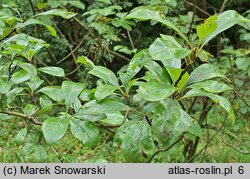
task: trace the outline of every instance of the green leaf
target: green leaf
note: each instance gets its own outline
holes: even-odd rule
[[[245,18],[237,13],[237,12],[233,10],[229,10],[227,11],[222,12],[224,13],[219,14],[217,19],[214,17],[212,17],[209,21],[209,23],[211,23],[212,28],[207,28],[208,32],[205,32],[206,36],[207,35],[202,42],[202,45],[200,49],[212,39],[220,33],[230,28],[236,24],[247,23],[249,23],[250,21],[250,20]],[[214,30],[212,29],[216,26],[216,29]],[[211,29],[213,30],[211,33]],[[217,27],[216,25],[214,24],[217,24]],[[204,30],[206,30],[205,28]]]
[[[13,118],[13,116],[6,114],[0,113],[0,120],[9,120]]]
[[[173,83],[174,84],[179,78],[183,70],[183,69],[176,68],[168,66],[166,66],[166,68],[170,76]],[[182,88],[185,84],[187,81],[189,76],[187,72],[182,76],[183,82],[181,79],[177,85],[180,88]],[[186,77],[188,78],[185,78]]]
[[[32,61],[33,56],[42,48],[45,47],[49,47],[49,44],[48,44],[44,41],[43,40],[32,37],[25,34],[20,33],[12,36],[3,42],[3,44],[5,44],[6,51],[10,51],[13,53],[19,54],[30,61]],[[19,63],[19,64],[23,63],[23,62],[15,60],[14,63]]]
[[[64,98],[62,94],[62,91],[60,86],[47,86],[43,88],[38,91],[39,92],[45,94],[49,97],[55,101],[60,102],[61,102],[65,99]]]
[[[106,82],[107,82],[117,87],[119,87],[118,79],[117,78],[114,73],[110,70],[102,66],[96,66],[90,71],[89,72],[89,73],[102,79]]]
[[[143,65],[152,73],[153,77],[154,76],[160,81],[165,83],[170,84],[171,82],[168,75],[167,74],[166,70],[161,67],[157,62],[153,61],[148,61],[148,62]]]
[[[221,82],[219,82],[211,80],[206,80],[208,81],[198,82],[200,83],[195,83],[191,85],[187,86],[190,88],[197,89],[201,89],[207,92],[212,93],[220,93],[225,91],[232,90],[232,88],[228,85]]]
[[[113,3],[109,0],[96,0],[97,2],[101,2],[107,4],[111,4]]]
[[[5,94],[10,90],[12,85],[10,81],[2,81],[0,78],[0,93]]]
[[[56,36],[57,34],[56,30],[51,26],[46,24],[40,20],[36,19],[29,19],[23,23],[19,23],[17,24],[17,28],[23,28],[29,25],[35,25],[39,24],[37,25],[42,25],[46,27],[49,31],[52,36]]]
[[[16,88],[15,88],[6,93],[7,100],[7,104],[11,103],[16,97],[17,96],[24,90],[24,88],[18,87]]]
[[[34,151],[35,149],[34,155],[35,161],[38,162],[46,162],[48,157],[47,154],[46,150],[45,149],[42,145],[36,145]]]
[[[49,66],[51,67],[42,67],[37,69],[37,70],[47,74],[53,75],[51,76],[64,77],[65,75],[64,70],[62,68],[58,67],[53,67]]]
[[[43,133],[45,138],[48,143],[54,143],[61,139],[64,135],[66,132],[69,125],[69,120],[66,118],[64,118],[52,117],[47,119],[43,122],[42,129]]]
[[[18,62],[18,66],[25,70],[26,71],[32,76],[36,76],[37,75],[37,71],[35,67],[36,66],[31,65],[33,64],[22,62]]]
[[[192,118],[185,112],[177,101],[172,99],[165,99],[167,100],[162,100],[158,106],[157,106],[153,116],[152,124],[152,128],[153,132],[158,138],[158,139],[164,143],[169,140],[171,139],[172,135],[175,137],[179,136],[182,133],[189,130],[189,128],[192,124]]]
[[[36,146],[35,145],[31,143],[29,143],[25,144],[25,145],[22,149],[20,153],[21,153],[21,156],[25,156],[30,154],[35,150]]]
[[[92,97],[93,99],[94,97],[95,90],[94,89],[90,90],[88,89],[84,89],[81,93],[79,97],[82,101],[91,101]]]
[[[37,14],[36,13],[36,17],[39,16],[50,15],[59,16],[65,19],[69,19],[75,16],[76,14],[77,13],[69,12],[64,10],[58,9],[53,9],[51,10]]]
[[[16,97],[17,95],[18,97],[19,93],[21,93],[24,89],[25,88],[18,87],[16,88],[15,88],[11,90],[6,93],[7,100],[7,104],[10,104]]]
[[[210,64],[203,64],[198,67],[191,73],[187,83],[187,85],[198,82],[214,78],[219,77],[221,77],[227,79],[222,73],[222,72],[217,66]]]
[[[215,103],[219,105],[227,111],[233,122],[234,124],[235,120],[235,117],[233,109],[229,101],[225,98],[216,94],[208,93],[202,90],[193,89],[189,91],[182,97],[182,99],[184,98],[196,96],[205,96],[211,98]]]
[[[36,111],[36,106],[32,104],[27,104],[23,110],[24,114],[29,115],[33,115]]]
[[[214,56],[212,54],[208,52],[203,49],[201,49],[198,55],[199,59],[203,62],[208,62],[208,60],[212,57]]]
[[[98,121],[105,118],[107,116],[103,113],[106,112],[103,110],[101,105],[100,105],[94,100],[95,101],[91,101],[87,103],[82,107],[80,109],[74,116],[79,119],[81,119],[89,121],[94,121],[92,122]]]
[[[118,88],[112,85],[99,85],[96,89],[95,96],[98,101],[100,101],[107,97],[108,96],[109,96],[114,93],[114,91]]]
[[[65,2],[62,0],[48,0],[47,2],[49,7],[50,6],[52,8],[56,8],[60,6],[65,5]]]
[[[159,101],[168,97],[174,93],[177,89],[176,87],[172,86],[169,85],[160,81],[156,80],[150,80],[150,81],[143,83],[140,85],[138,90],[137,91],[140,96],[144,99],[148,101]]]
[[[129,64],[127,68],[127,73],[119,72],[118,71],[120,79],[123,85],[126,92],[129,93],[130,88],[134,85],[132,84],[138,80],[136,79],[132,80],[137,73],[141,70],[145,63],[151,61],[151,59],[149,55],[148,50],[143,50],[136,54],[135,54],[131,61],[130,60]]]
[[[132,127],[137,124],[140,120],[141,119],[135,119],[133,120],[129,120],[123,124],[118,128],[116,133],[115,134],[113,142],[113,146],[117,147],[119,144],[119,147],[121,143],[122,145],[122,141],[123,141],[126,134],[129,130]]]
[[[188,39],[174,24],[162,17],[161,16],[159,12],[152,10],[148,9],[150,8],[145,7],[141,6],[143,7],[139,7],[132,10],[131,13],[126,16],[125,19],[131,19],[146,20],[153,20],[161,23],[171,28],[177,32],[186,42],[191,45]]]
[[[37,88],[41,87],[40,86],[44,81],[45,80],[41,80],[39,76],[31,76],[29,81],[25,83],[30,87],[30,88],[32,91],[33,93]]]
[[[40,2],[36,0],[35,2],[37,7],[38,7],[39,10],[44,9],[48,4],[49,3],[41,2]]]
[[[165,66],[169,66],[174,62],[184,58],[192,51],[190,50],[182,47],[173,37],[165,35],[161,35],[161,38],[157,38],[150,46],[149,49],[149,53],[154,60],[160,60]]]
[[[27,134],[27,127],[23,128],[18,132],[18,133],[15,138],[15,140],[17,143],[21,143],[24,142],[26,134]]]
[[[122,125],[125,121],[125,116],[124,116],[119,112],[114,112],[110,113],[107,113],[106,115],[107,117],[99,122],[103,123],[104,125],[113,126],[118,126]]]
[[[99,110],[104,112],[107,111],[111,112],[114,111],[127,111],[132,109],[127,105],[121,102],[116,100],[110,99],[109,100],[108,98],[103,100],[98,104],[100,105],[99,108],[100,106]]]
[[[99,121],[107,117],[106,116],[104,113],[98,111],[93,108],[86,108],[88,109],[83,108],[81,109],[74,115],[76,118],[88,121],[90,121],[94,122]]]
[[[151,61],[151,59],[149,55],[148,50],[143,50],[141,51],[134,55],[134,56],[130,62],[129,61],[129,65],[127,69],[127,75],[129,79],[132,79],[141,69],[144,65],[146,63],[149,61]]]
[[[79,120],[75,119],[77,120],[71,120],[70,122],[70,126],[72,134],[86,146],[92,148],[93,148],[97,145],[100,140],[99,129],[93,123],[88,121],[83,121]]]
[[[180,81],[178,82],[177,86],[179,89],[183,89],[181,88],[185,87],[186,84],[189,78],[189,76],[188,72],[185,72],[183,76],[182,76]]]
[[[122,103],[122,102],[107,98],[105,99],[104,99],[100,102],[98,104],[96,100],[94,100],[89,102],[84,105],[75,115],[76,118],[91,121],[98,121],[103,119],[106,118],[106,115],[111,113],[115,113],[121,111],[127,111],[132,110],[130,107]]]
[[[127,46],[120,45],[116,45],[115,47],[114,45],[114,49],[113,47],[114,51],[116,51],[129,55],[136,53],[137,49],[130,50]]]
[[[79,1],[66,1],[67,3],[80,9],[84,9],[83,10],[85,9],[85,4]]]
[[[250,66],[250,62],[249,58],[237,58],[236,61],[236,65],[238,69],[246,71],[249,67]]]
[[[208,19],[207,18],[203,24],[197,26],[197,34],[199,38],[200,42],[201,42],[214,31],[215,31],[218,25],[217,26],[217,22],[218,16],[216,15],[212,15],[214,16],[210,16]]]
[[[19,84],[29,80],[30,79],[30,75],[26,71],[21,69],[21,70],[18,71],[14,73],[11,77],[11,81],[15,84]]]
[[[153,140],[150,127],[146,120],[141,120],[143,121],[139,121],[128,128],[122,140],[122,150],[124,157],[125,158],[127,162],[144,162],[148,160],[151,157],[155,150],[155,146]]]
[[[41,95],[40,99],[39,99],[41,107],[44,108],[45,108],[52,105],[53,104],[50,98],[45,95]]]
[[[95,68],[93,67],[95,66],[93,62],[85,56],[81,56],[77,58],[76,62],[79,63],[80,63],[87,66],[91,68]]]
[[[63,81],[62,86],[62,96],[64,97],[67,108],[71,108],[70,107],[74,108],[75,111],[78,111],[81,106],[81,103],[78,97],[84,88],[84,84],[83,83],[79,83],[68,81]]]
[[[198,123],[196,122],[192,123],[192,124],[188,130],[188,132],[196,136],[201,137],[203,133],[202,129]]]

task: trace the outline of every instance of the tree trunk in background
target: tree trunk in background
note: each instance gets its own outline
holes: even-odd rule
[[[207,0],[198,0],[197,3],[197,5],[198,7],[206,12],[207,12]],[[207,18],[207,15],[201,12],[197,11],[198,16],[204,19]]]

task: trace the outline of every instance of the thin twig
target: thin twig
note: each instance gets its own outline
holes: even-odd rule
[[[201,161],[199,162],[203,162],[205,158],[206,153],[208,148],[208,146],[207,146],[204,151],[202,157]],[[208,143],[209,140],[210,134],[209,132],[209,129],[205,130],[207,131],[206,135],[207,133],[206,137]],[[208,122],[207,118],[206,117],[206,121],[205,119],[206,123],[207,126]]]
[[[223,134],[228,136],[229,137],[233,138],[235,140],[243,145],[243,146],[250,147],[250,145],[247,144],[238,139],[238,137],[231,133],[231,132],[223,130],[219,131],[219,129],[217,127],[209,125],[203,125],[200,127],[211,130],[218,131]]]
[[[96,41],[96,43],[100,46],[104,47],[108,52],[127,61],[130,61],[130,59],[110,49],[106,46],[103,45],[103,43],[102,45],[100,41]],[[74,17],[72,18],[84,29],[89,32],[89,36],[94,40],[95,40],[97,39],[88,27],[83,24],[78,18]]]
[[[60,155],[55,149],[53,146],[50,146],[50,147],[57,157],[62,164],[63,160]]]
[[[161,152],[165,152],[169,150],[182,140],[183,136],[184,135],[181,136],[169,146],[166,148],[157,150],[150,158],[147,162],[148,163],[150,163],[157,154]]]
[[[223,143],[227,146],[234,149],[238,152],[242,154],[248,154],[246,155],[250,154],[250,151],[243,151],[239,149],[237,149],[239,148],[235,146],[224,141],[222,137],[221,138]]]
[[[132,48],[134,51],[135,47],[134,49],[134,44],[130,34],[129,30],[127,30],[128,37]]]
[[[196,0],[192,0],[193,2],[193,12],[191,22],[190,24],[188,34],[187,32],[188,36],[192,37],[190,35],[192,31],[192,26],[194,22],[194,18],[196,13],[196,7],[195,9],[196,4]]]
[[[79,65],[72,71],[64,75],[67,76],[68,76],[74,73],[79,70],[82,65],[81,63],[80,65]]]
[[[197,96],[196,96],[190,106],[187,113],[190,114],[193,108],[193,107],[195,104],[198,98]]]
[[[54,54],[51,50],[50,48],[46,48],[46,50],[51,58],[52,58],[55,63],[57,62],[57,60]],[[38,36],[43,39],[45,39],[43,33],[42,33],[40,28],[37,24],[36,27],[38,32]],[[29,0],[29,3],[31,7],[33,15],[35,16],[36,15],[36,11],[33,4],[31,0]]]
[[[27,119],[33,123],[37,125],[42,125],[42,123],[40,122],[31,115],[28,115],[12,111],[0,111],[0,113],[11,115],[19,117],[26,119]]]
[[[104,47],[109,53],[113,55],[121,58],[127,61],[130,61],[130,59],[112,50],[105,46]]]
[[[76,47],[67,55],[62,59],[61,60],[56,63],[59,64],[61,63],[69,57],[79,48],[80,48],[80,47],[88,36],[89,34],[89,33],[85,36],[84,37]]]
[[[1,42],[8,38],[15,32],[16,32],[16,28],[15,28],[13,29],[12,29],[10,33],[1,39],[0,38],[0,42]]]
[[[220,10],[219,13],[221,13],[226,9],[228,2],[228,0],[224,0]]]
[[[32,0],[29,0],[29,3],[31,7],[33,15],[36,15],[35,9],[33,5]]]
[[[193,6],[198,10],[208,16],[211,16],[209,13],[203,10],[197,6],[196,6],[189,2],[185,0],[184,1],[184,2],[192,6]]]
[[[73,50],[68,41],[68,40],[62,32],[58,27],[56,24],[55,28],[56,26],[56,29],[63,38],[67,41],[67,45],[70,51],[72,52]],[[76,59],[76,56],[75,55],[73,51],[72,56],[75,62]]]
[[[224,126],[226,120],[226,116],[225,119],[223,123],[216,133],[209,139],[204,147],[197,153],[190,158],[186,163],[190,163],[188,162],[192,161],[201,153],[207,148],[210,143],[217,135],[222,129]]]

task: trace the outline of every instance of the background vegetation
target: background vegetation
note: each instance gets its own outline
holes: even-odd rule
[[[250,162],[250,139],[249,135],[250,103],[250,21],[250,0],[209,0],[92,0],[1,0],[0,6],[0,162],[7,162]]]

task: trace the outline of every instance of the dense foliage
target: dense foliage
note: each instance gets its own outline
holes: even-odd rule
[[[2,0],[0,6],[0,137],[0,161],[5,162],[205,162],[250,162],[249,150],[250,144],[249,131],[250,93],[249,87],[250,65],[250,14],[248,1],[203,1],[149,0],[124,1],[114,0],[24,0]]]

